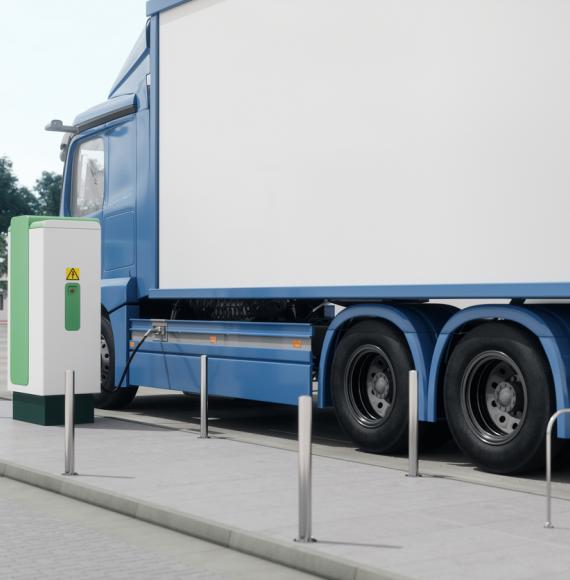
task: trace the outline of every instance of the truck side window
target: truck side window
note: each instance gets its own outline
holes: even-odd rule
[[[98,137],[84,142],[79,145],[75,155],[73,171],[73,183],[70,204],[71,216],[79,217],[97,212],[102,209],[104,196],[104,145],[103,138]]]

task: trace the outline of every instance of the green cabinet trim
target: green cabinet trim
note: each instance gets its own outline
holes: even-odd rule
[[[78,331],[80,328],[80,283],[65,283],[65,329],[68,331]]]
[[[65,399],[64,395],[56,395],[44,396],[32,395],[28,393],[14,392],[13,397],[13,419],[30,423],[47,426],[64,425]],[[94,423],[94,399],[92,394],[77,394],[75,397],[74,414],[75,418],[75,424]]]

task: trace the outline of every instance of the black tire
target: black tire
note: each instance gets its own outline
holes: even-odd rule
[[[101,323],[101,392],[94,396],[95,407],[106,409],[118,409],[123,408],[132,402],[138,390],[137,386],[122,387],[117,389],[114,382],[115,372],[115,358],[114,341],[112,327],[110,321],[106,318],[102,316]]]
[[[428,422],[419,422],[419,450],[422,452],[431,452],[440,448],[447,444],[451,439],[451,435],[447,423],[439,421],[434,423]]]
[[[412,359],[403,336],[388,323],[370,320],[357,323],[343,336],[335,351],[331,371],[331,388],[334,407],[340,424],[350,438],[364,450],[382,453],[399,452],[406,448],[408,423],[408,372],[413,368]]]
[[[460,449],[476,464],[484,470],[502,474],[522,473],[538,469],[544,465],[546,424],[556,407],[550,369],[538,340],[523,329],[506,322],[489,322],[475,328],[463,337],[451,354],[445,375],[444,398],[446,416],[453,437]],[[553,454],[558,453],[560,445],[553,440]]]

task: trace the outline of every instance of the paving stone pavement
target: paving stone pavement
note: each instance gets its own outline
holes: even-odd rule
[[[570,501],[553,501],[555,530],[543,529],[544,499],[540,496],[432,477],[408,478],[399,471],[315,456],[314,461],[314,535],[320,541],[309,548],[419,580],[488,580],[556,578],[568,580],[570,567]],[[98,419],[94,425],[79,425],[76,433],[77,481],[231,526],[290,542],[297,532],[297,455],[293,452],[218,438],[202,440],[193,433],[152,427],[111,419]],[[11,401],[0,401],[0,458],[55,474],[61,473],[63,462],[63,428],[43,427],[11,420]]]
[[[131,577],[140,580],[245,580],[270,578],[274,580],[309,580],[314,577],[193,538],[60,496],[11,480],[0,478],[0,537],[3,541],[0,556],[0,578],[10,580],[59,580],[63,578],[102,579],[111,580]]]
[[[314,533],[319,541],[310,548],[421,580],[536,580],[544,578],[559,580],[570,578],[570,502],[558,499],[553,502],[555,530],[543,530],[544,498],[538,495],[455,481],[442,477],[407,478],[398,470],[322,457],[314,457]],[[77,427],[78,481],[231,526],[289,541],[296,535],[297,487],[297,459],[296,452],[229,440],[212,425],[212,439],[200,440],[193,431],[167,429],[123,420],[98,418],[95,424]],[[12,421],[10,401],[0,401],[0,458],[52,473],[61,474],[63,463],[63,431],[61,427],[43,427]],[[555,491],[569,484],[557,482]]]

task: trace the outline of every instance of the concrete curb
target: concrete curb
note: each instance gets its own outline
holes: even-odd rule
[[[351,561],[315,551],[301,544],[289,543],[278,539],[247,531],[158,505],[80,483],[73,478],[55,475],[8,461],[0,461],[0,475],[17,481],[31,485],[156,525],[204,540],[304,572],[332,580],[406,580],[403,576],[378,569],[368,568]]]

